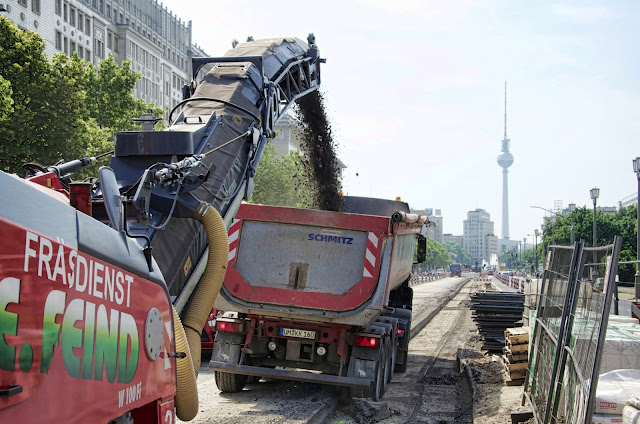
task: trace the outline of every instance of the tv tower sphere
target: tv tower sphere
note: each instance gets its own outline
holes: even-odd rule
[[[509,138],[502,140],[502,147],[501,152],[497,157],[497,162],[499,166],[506,169],[512,165],[514,161],[513,155],[509,152],[510,142]]]

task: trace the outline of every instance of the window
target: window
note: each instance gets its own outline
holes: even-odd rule
[[[90,18],[88,17],[86,17],[85,22],[85,32],[88,36],[89,35],[91,34],[90,27],[91,23],[90,22]]]
[[[63,40],[64,48],[64,52],[67,56],[69,54],[68,49],[68,38],[66,37],[64,37],[64,42]]]
[[[63,16],[64,22],[67,22],[68,20],[68,6],[66,2],[64,3],[63,12]]]
[[[118,43],[119,41],[118,37],[114,35],[114,50],[116,53],[119,52],[118,47]]]
[[[78,47],[78,54],[81,59],[85,58],[84,57],[84,49],[80,44]]]
[[[56,31],[55,34],[55,48],[60,51],[62,51],[62,34],[60,31]]]
[[[84,31],[84,16],[79,10],[78,13],[78,18],[77,27],[80,32]]]
[[[76,23],[76,9],[72,7],[70,7],[69,14],[69,22],[71,26],[75,27]]]
[[[27,0],[17,0],[17,3],[23,6],[23,7],[27,7]]]
[[[70,54],[73,55],[73,54],[76,50],[76,43],[73,41],[71,41],[70,46]]]
[[[96,56],[100,58],[104,58],[104,42],[96,38],[94,48],[95,48],[95,52]]]
[[[55,12],[58,16],[62,16],[62,0],[55,0]]]
[[[86,49],[85,54],[86,61],[91,61],[91,51],[88,49]]]
[[[111,7],[112,6],[108,5],[106,7],[106,12],[107,18],[111,19]]]

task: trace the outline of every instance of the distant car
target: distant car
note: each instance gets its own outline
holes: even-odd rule
[[[487,275],[492,276],[494,273],[494,271],[492,270],[488,270],[487,273]]]
[[[436,270],[436,274],[438,274],[439,275],[444,273],[444,269],[440,268]]]
[[[462,269],[461,264],[457,263],[452,263],[454,264],[450,264],[450,272],[452,276],[456,276],[461,277]]]

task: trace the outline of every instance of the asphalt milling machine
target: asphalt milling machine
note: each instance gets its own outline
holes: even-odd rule
[[[312,34],[307,43],[295,38],[266,39],[238,44],[223,57],[192,59],[193,79],[183,90],[183,99],[169,114],[169,128],[153,132],[153,116],[141,116],[142,130],[116,133],[110,166],[100,168],[97,183],[72,183],[68,175],[95,159],[87,158],[49,167],[29,165],[30,177],[23,179],[0,172],[0,334],[0,422],[174,422],[174,411],[181,420],[192,420],[198,412],[196,374],[200,367],[201,331],[223,282],[229,252],[227,231],[242,201],[249,199],[253,189],[253,177],[268,139],[275,137],[274,124],[294,101],[319,89],[321,57]]]

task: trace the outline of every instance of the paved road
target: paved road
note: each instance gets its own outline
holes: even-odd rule
[[[200,411],[193,423],[245,423],[260,424],[275,423],[280,424],[321,422],[324,417],[335,408],[341,392],[340,388],[310,383],[302,383],[276,380],[262,381],[256,384],[248,384],[242,392],[233,394],[221,394],[216,386],[213,372],[208,370],[208,362],[204,361],[198,377],[198,389],[200,401]],[[412,338],[415,338],[428,319],[432,316],[455,295],[467,278],[452,277],[430,282],[426,282],[412,287],[414,291],[412,330]]]

